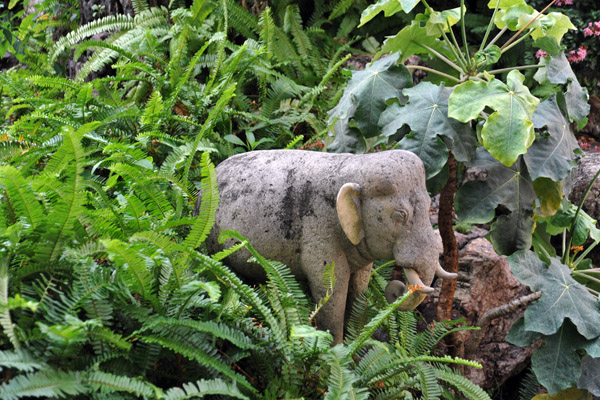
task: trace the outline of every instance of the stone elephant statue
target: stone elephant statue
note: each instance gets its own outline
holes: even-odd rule
[[[324,266],[334,263],[336,283],[330,299],[317,315],[318,328],[331,331],[337,344],[343,340],[344,317],[355,297],[368,286],[373,261],[393,259],[404,269],[409,284],[421,287],[407,302],[405,309],[413,309],[433,290],[430,286],[435,275],[451,280],[457,276],[444,271],[439,263],[441,241],[432,228],[429,219],[430,199],[426,190],[424,168],[418,156],[406,151],[396,150],[360,155],[288,150],[251,151],[234,156],[221,163],[216,169],[220,200],[214,228],[206,243],[212,252],[231,245],[231,240],[220,246],[217,240],[220,229],[238,230],[265,258],[284,262],[299,280],[306,281],[315,302],[327,295],[323,280]],[[251,280],[264,279],[264,272],[260,265],[247,263],[250,253],[245,250],[234,253],[226,262],[242,276]],[[389,302],[404,292],[404,283],[392,281],[385,291]]]

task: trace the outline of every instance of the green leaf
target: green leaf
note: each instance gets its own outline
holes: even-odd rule
[[[438,37],[442,35],[442,32],[448,32],[450,27],[455,25],[460,20],[461,16],[461,7],[451,9],[442,11],[443,12],[434,11],[432,10],[426,23],[426,30],[428,35]],[[466,7],[463,7],[463,15],[466,14]]]
[[[573,232],[570,232],[573,237],[572,245],[579,246],[584,244],[590,236],[595,241],[600,242],[600,231],[596,226],[596,220],[589,215],[584,210],[580,210],[575,227]],[[554,216],[547,221],[550,225],[548,228],[548,232],[552,234],[557,234],[566,228],[570,231],[573,219],[578,208],[567,200],[564,199],[561,207]]]
[[[514,322],[507,336],[506,337],[506,341],[517,346],[524,347],[528,346],[532,344],[542,337],[543,335],[538,332],[529,331],[525,329],[525,321],[523,316]]]
[[[593,358],[588,355],[583,357],[581,364],[581,375],[577,384],[578,388],[587,390],[588,391],[595,396],[600,396],[600,358]]]
[[[357,28],[359,28],[366,23],[383,11],[386,17],[388,17],[394,14],[403,10],[403,4],[398,0],[380,0],[373,4],[369,5],[368,7],[364,9],[361,15],[360,23]],[[416,4],[419,1],[417,0],[413,2]]]
[[[555,215],[558,210],[559,210],[564,194],[562,189],[563,185],[562,181],[556,182],[548,178],[539,178],[533,181],[534,190],[541,200],[540,210],[541,210],[543,216],[548,217]]]
[[[524,159],[532,178],[535,180],[541,177],[549,178],[556,182],[564,179],[575,165],[575,156],[574,152],[578,147],[577,141],[570,128],[570,125],[560,110],[554,95],[541,103],[536,109],[533,115],[532,120],[535,128],[539,129],[547,127],[548,131],[548,135],[538,137],[530,147],[524,157]]]
[[[401,107],[395,103],[387,109],[381,119],[387,123],[382,127],[382,134],[388,137],[407,124],[413,132],[409,135],[404,137],[399,143],[399,148],[411,151],[419,156],[425,165],[427,180],[439,173],[445,164],[448,156],[448,147],[452,150],[458,161],[465,162],[471,159],[477,144],[475,134],[469,125],[448,117],[448,99],[452,90],[443,86],[438,86],[428,82],[422,82],[415,87],[406,89],[402,92],[408,99],[407,103]],[[443,138],[449,142],[449,146],[444,143],[440,138]]]
[[[529,249],[532,244],[532,235],[534,228],[534,220],[531,218],[533,213],[530,209],[520,209],[520,208],[507,215],[500,215],[492,225],[489,234],[489,238],[496,252],[502,255],[509,255],[519,250]]]
[[[490,82],[470,81],[461,84],[455,88],[449,99],[449,116],[465,122],[478,118],[481,112],[488,106],[496,111],[489,116],[482,129],[481,134],[484,145],[493,156],[507,166],[512,165],[520,154],[524,154],[535,138],[533,125],[530,119],[539,101],[536,97],[532,96],[527,87],[523,85],[524,77],[520,72],[513,70],[507,76],[507,84],[493,78]]]
[[[428,36],[426,27],[422,27],[418,21],[413,21],[410,26],[406,26],[394,36],[388,37],[384,42],[381,51],[375,56],[378,57],[382,54],[400,52],[402,56],[400,61],[403,62],[412,55],[419,54],[433,54],[423,46],[429,47],[443,54],[448,52],[442,41],[433,36]]]
[[[576,384],[580,374],[580,359],[576,351],[584,343],[584,339],[577,332],[570,323],[565,323],[554,335],[544,337],[545,344],[536,350],[531,358],[532,368],[535,373],[538,380],[548,391],[551,396]]]
[[[500,48],[495,45],[491,45],[486,48],[475,53],[474,57],[475,61],[480,68],[484,67],[488,67],[496,63],[500,58],[502,53]]]
[[[69,395],[75,398],[75,395],[88,392],[88,390],[82,382],[79,373],[75,372],[64,372],[52,370],[48,370],[24,375],[19,375],[14,377],[0,386],[0,391],[3,399],[15,399],[32,397],[59,398],[63,398]]]
[[[532,204],[536,197],[531,180],[521,158],[511,166],[507,167],[495,160],[484,148],[478,147],[472,161],[472,167],[484,169],[488,175],[484,181],[471,181],[466,183],[458,190],[455,201],[456,213],[461,220],[472,223],[485,223],[491,221],[495,215],[495,210],[498,205],[505,205],[511,213],[519,210],[532,208]]]
[[[398,65],[399,53],[376,61],[362,71],[355,71],[337,106],[329,112],[329,125],[333,126],[337,141],[343,142],[345,136],[355,136],[356,132],[351,132],[352,124],[351,120],[354,119],[356,126],[364,137],[373,137],[380,134],[377,124],[382,113],[387,106],[386,101],[393,99],[399,99],[401,95],[401,90],[412,85],[412,78],[408,70],[402,65]],[[334,143],[330,148],[341,148],[340,144]]]
[[[546,52],[548,55],[553,56],[557,54],[561,51],[561,47],[555,37],[549,36],[541,37],[534,42],[534,47],[537,47]]]
[[[554,37],[559,44],[563,36],[569,30],[576,30],[577,28],[573,25],[568,16],[558,12],[551,12],[551,13],[544,15],[536,20],[534,24],[530,25],[534,27],[530,36],[535,40],[545,36],[549,36]],[[526,22],[524,20],[523,26]]]
[[[565,54],[562,52],[557,55],[551,57],[546,66],[540,73],[543,74],[544,70],[547,78],[550,83],[557,84],[567,84],[567,90],[565,94],[565,99],[569,116],[569,120],[578,122],[579,128],[582,128],[590,109],[588,102],[589,98],[587,90],[581,86],[577,79]]]
[[[563,324],[566,318],[570,319],[576,327],[578,332],[588,339],[592,339],[600,335],[600,315],[597,299],[588,292],[586,288],[571,277],[571,270],[556,257],[551,258],[551,264],[547,267],[534,252],[519,252],[507,258],[513,273],[521,283],[530,287],[532,291],[542,291],[542,297],[530,305],[525,312],[525,329],[548,335],[556,333]]]

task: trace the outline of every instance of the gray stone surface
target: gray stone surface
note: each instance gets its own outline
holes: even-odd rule
[[[222,249],[216,240],[220,229],[234,229],[249,239],[251,244],[266,258],[286,263],[297,278],[307,282],[315,302],[325,296],[326,288],[322,283],[325,265],[335,264],[336,284],[331,298],[317,316],[318,327],[330,330],[337,342],[342,341],[345,310],[358,293],[367,287],[373,260],[395,259],[406,270],[410,284],[425,286],[424,290],[414,293],[410,306],[414,308],[424,299],[426,289],[432,282],[435,274],[447,277],[438,262],[441,242],[432,229],[429,219],[430,200],[425,187],[424,168],[419,158],[412,153],[399,150],[360,155],[284,150],[251,152],[231,157],[217,167],[217,178],[221,200],[216,216],[215,227],[207,242],[210,250]],[[244,277],[255,280],[265,278],[261,266],[247,263],[250,254],[244,250],[229,256],[228,264]]]

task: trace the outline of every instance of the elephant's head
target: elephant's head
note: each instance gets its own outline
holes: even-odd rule
[[[349,241],[356,246],[361,255],[373,260],[395,259],[396,263],[404,269],[408,283],[418,289],[403,305],[401,309],[413,309],[421,303],[427,294],[434,290],[430,287],[435,275],[445,279],[455,279],[456,274],[446,272],[439,263],[439,255],[442,250],[441,240],[432,227],[429,219],[430,199],[425,187],[424,171],[420,162],[416,157],[408,157],[408,166],[403,164],[401,171],[389,172],[389,165],[372,174],[363,174],[360,185],[354,182],[344,184],[338,192],[337,201],[337,213],[342,228]],[[391,281],[386,289],[386,297],[390,302],[404,293],[405,285],[399,281]]]

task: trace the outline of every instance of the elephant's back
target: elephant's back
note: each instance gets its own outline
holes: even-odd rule
[[[298,275],[301,271],[296,271],[307,227],[314,231],[317,224],[324,231],[336,231],[338,223],[334,207],[338,188],[339,171],[348,155],[335,155],[318,152],[283,150],[271,150],[249,152],[229,158],[217,167],[217,179],[220,198],[220,202],[215,221],[215,227],[209,239],[209,247],[220,249],[215,239],[218,232],[223,229],[235,230],[247,238],[250,242],[263,256],[285,263]],[[238,264],[244,264],[249,256],[245,251],[229,259],[234,268]],[[249,275],[254,276],[260,271],[249,271]]]

